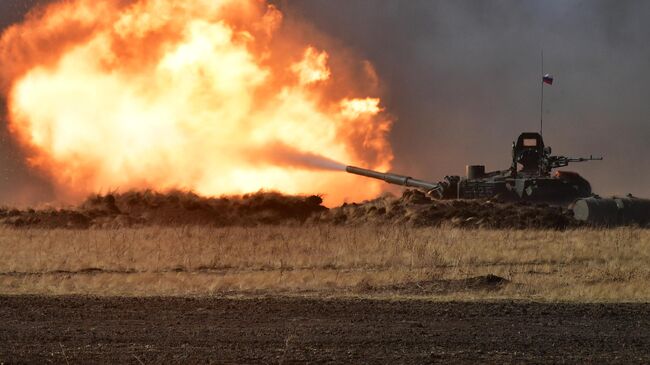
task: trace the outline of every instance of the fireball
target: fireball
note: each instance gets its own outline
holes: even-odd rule
[[[23,23],[7,28],[0,40],[0,85],[8,103],[9,129],[25,149],[29,164],[48,176],[65,199],[79,198],[90,193],[113,190],[146,189],[164,190],[176,189],[191,190],[204,195],[238,194],[270,189],[290,194],[324,194],[326,205],[374,197],[382,190],[379,182],[362,181],[340,172],[341,162],[382,170],[389,169],[393,154],[387,138],[393,121],[382,107],[374,70],[366,60],[349,59],[349,51],[321,48],[327,41],[304,39],[298,25],[284,25],[282,13],[275,7],[258,0],[148,0],[126,1],[102,0],[60,1],[31,11]]]

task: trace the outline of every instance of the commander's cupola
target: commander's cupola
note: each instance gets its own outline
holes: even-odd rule
[[[513,163],[512,167],[513,173],[534,174],[540,174],[544,153],[544,142],[541,134],[534,132],[527,132],[520,135],[517,141],[513,146]]]

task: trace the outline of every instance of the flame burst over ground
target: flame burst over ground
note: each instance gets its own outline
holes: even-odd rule
[[[369,62],[352,60],[346,50],[323,49],[313,44],[331,45],[324,36],[316,40],[303,39],[300,26],[283,24],[282,12],[262,1],[224,0],[177,1],[167,0],[114,1],[77,0],[60,2],[32,11],[23,23],[7,29],[0,40],[0,85],[8,100],[9,128],[29,152],[29,163],[49,175],[67,198],[110,189],[190,189],[205,195],[233,194],[268,189],[291,193],[324,193],[327,204],[375,196],[381,189],[380,183],[365,181],[361,190],[357,178],[332,170],[341,167],[335,160],[387,171],[393,156],[387,137],[392,122],[379,103],[377,78]]]

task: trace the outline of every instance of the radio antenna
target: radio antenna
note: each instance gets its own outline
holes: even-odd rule
[[[541,82],[542,89],[540,94],[541,96],[539,104],[539,134],[542,135],[544,134],[544,49],[542,49],[542,84]]]

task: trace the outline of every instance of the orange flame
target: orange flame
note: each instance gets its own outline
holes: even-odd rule
[[[29,163],[49,175],[64,195],[72,198],[108,189],[190,189],[205,195],[235,194],[268,189],[294,194],[325,193],[326,205],[373,197],[381,191],[382,184],[328,170],[339,161],[387,171],[393,156],[387,137],[393,123],[381,107],[374,70],[367,61],[351,62],[345,52],[328,52],[303,39],[297,26],[284,25],[280,10],[259,0],[141,0],[135,1],[77,0],[63,1],[32,11],[23,23],[7,29],[0,40],[0,63],[7,66],[0,70],[0,85],[8,100],[9,128],[29,152]]]

